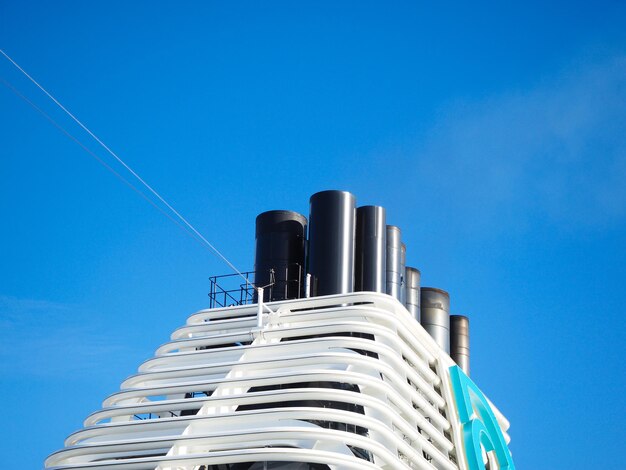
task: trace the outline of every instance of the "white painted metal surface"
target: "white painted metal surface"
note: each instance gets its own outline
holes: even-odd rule
[[[456,413],[447,372],[453,362],[398,301],[385,294],[363,292],[269,303],[270,313],[262,312],[257,305],[204,310],[191,315],[184,326],[173,332],[170,342],[158,348],[154,357],[140,365],[138,373],[122,382],[120,391],[106,398],[101,409],[86,418],[84,428],[67,437],[64,448],[47,458],[47,469],[194,470],[231,468],[226,464],[250,462],[294,462],[305,462],[326,465],[331,469],[466,469]],[[509,422],[494,408],[499,424],[505,432]]]

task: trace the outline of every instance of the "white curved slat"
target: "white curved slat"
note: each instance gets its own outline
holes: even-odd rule
[[[356,293],[268,303],[273,312],[262,318],[263,328],[257,328],[256,305],[203,310],[190,316],[185,325],[172,332],[171,340],[158,348],[154,357],[141,364],[137,373],[122,382],[121,389],[104,400],[103,407],[86,418],[83,429],[68,436],[64,448],[48,457],[46,469],[195,470],[208,466],[260,461],[305,462],[327,465],[332,469],[383,469],[464,470],[464,460],[459,458],[460,433],[448,380],[443,379],[453,363],[399,302],[384,294]],[[494,412],[504,432],[509,424],[494,406]]]

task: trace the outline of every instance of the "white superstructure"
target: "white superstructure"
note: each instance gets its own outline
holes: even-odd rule
[[[399,301],[382,293],[360,292],[268,303],[271,312],[260,316],[256,305],[202,310],[190,316],[185,325],[173,332],[170,342],[158,348],[154,357],[141,364],[138,373],[122,382],[120,391],[106,398],[102,408],[85,419],[84,428],[67,437],[64,448],[46,459],[47,469],[92,469],[145,470],[370,469],[468,469],[461,428],[449,372],[454,363]],[[507,442],[507,420],[492,406],[497,422]],[[491,456],[491,468],[497,468]]]

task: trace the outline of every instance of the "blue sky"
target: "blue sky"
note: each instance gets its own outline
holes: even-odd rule
[[[450,291],[453,312],[471,316],[473,378],[511,421],[511,447],[517,467],[536,470],[614,468],[617,453],[624,451],[623,369],[626,260],[626,7],[623,2],[440,3],[411,2],[36,2],[0,1],[0,46],[46,87],[175,206],[240,269],[252,269],[255,215],[269,209],[290,209],[308,214],[308,196],[324,188],[354,191],[359,204],[385,205],[389,222],[401,226],[410,264],[422,270],[423,283]],[[229,272],[226,266],[133,192],[5,86],[0,86],[0,215],[0,389],[4,467],[37,468],[92,411],[193,312],[207,306],[208,276]],[[116,169],[115,163],[2,57],[0,76]]]

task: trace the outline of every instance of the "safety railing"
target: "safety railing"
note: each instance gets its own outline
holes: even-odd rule
[[[248,271],[241,273],[249,282],[241,282],[242,278],[239,274],[229,274],[210,277],[209,308],[216,308],[245,305],[257,302],[255,281],[259,278],[270,280],[267,285],[257,286],[264,288],[264,301],[270,301],[300,298],[304,296],[303,267],[297,263],[293,263],[276,268],[272,268],[267,271]]]
[[[242,283],[240,274],[231,274],[215,276],[210,276],[209,307],[214,308],[249,304],[253,302],[255,286],[251,283],[255,273],[253,270],[241,273],[244,277],[251,281]]]

